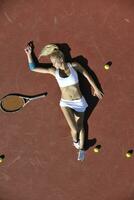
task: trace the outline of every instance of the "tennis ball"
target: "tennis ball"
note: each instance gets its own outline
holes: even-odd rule
[[[128,158],[132,157],[132,154],[130,153],[126,153],[126,157]]]
[[[107,70],[109,70],[110,66],[107,64],[103,66],[105,67],[104,68]]]
[[[95,145],[94,151],[95,153],[99,153],[101,148],[101,145],[97,145],[96,147]]]
[[[97,153],[100,151],[98,148],[94,148],[94,152]]]
[[[131,158],[133,154],[133,150],[132,149],[130,150],[126,153],[126,157],[129,158]]]
[[[131,158],[132,157],[132,153],[128,152],[127,151],[126,156],[127,158]]]
[[[5,155],[3,154],[1,155],[0,156],[0,163],[2,163],[5,157]]]

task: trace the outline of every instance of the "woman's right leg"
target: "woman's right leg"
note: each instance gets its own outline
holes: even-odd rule
[[[71,108],[65,107],[61,107],[61,109],[66,119],[71,130],[71,134],[73,139],[73,142],[78,142],[78,130],[79,132],[77,124],[74,114],[74,113]],[[84,146],[84,131],[83,134],[81,131],[80,133],[80,146],[78,145],[80,147],[77,147],[74,145],[76,148],[80,148],[79,152],[78,153],[78,160],[79,160],[83,161],[85,157],[85,152],[86,151],[82,150]],[[82,114],[81,112],[80,117],[82,120]],[[84,112],[83,115],[84,117]]]
[[[71,134],[73,139],[73,142],[77,142],[78,140],[78,129],[77,124],[75,120],[74,114],[71,108],[67,107],[61,107],[61,109],[65,117],[65,119],[66,119],[69,126],[71,130]]]
[[[84,123],[83,125],[84,121],[84,114],[86,113],[82,112],[77,112],[75,111],[74,115],[75,119],[78,129],[79,141],[80,149],[84,149],[85,140],[85,136]]]

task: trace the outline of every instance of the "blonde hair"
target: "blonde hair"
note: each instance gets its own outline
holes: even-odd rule
[[[43,50],[42,48],[40,55],[39,53],[39,58],[43,56],[47,56],[52,54],[56,52],[59,52],[60,51],[58,46],[54,44],[49,44],[45,46],[44,46]]]
[[[63,52],[58,49],[59,50],[54,50],[50,55],[50,56],[55,57],[59,59],[63,59],[64,62],[64,56]]]

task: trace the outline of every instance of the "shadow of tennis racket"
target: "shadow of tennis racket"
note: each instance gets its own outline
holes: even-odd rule
[[[0,109],[5,112],[16,112],[20,110],[30,102],[33,100],[36,100],[37,99],[46,97],[48,93],[46,92],[42,93],[37,95],[31,96],[15,93],[9,94],[0,99]]]

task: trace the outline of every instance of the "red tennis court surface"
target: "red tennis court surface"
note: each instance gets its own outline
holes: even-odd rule
[[[5,155],[4,162],[0,164],[0,200],[80,200],[134,200],[134,157],[129,159],[125,157],[125,153],[130,149],[134,149],[134,135],[132,110],[133,102],[134,47],[133,43],[134,39],[134,0],[92,0],[73,0],[69,1],[65,0],[46,1],[42,0],[11,0],[0,0],[0,7],[0,98],[9,93],[19,93],[33,95],[47,91],[48,95],[46,98],[34,101],[29,104],[21,111],[17,113],[8,113],[0,112],[0,153]],[[77,161],[77,152],[72,145],[70,130],[59,107],[60,94],[60,90],[55,79],[50,75],[31,72],[28,68],[26,56],[24,50],[25,44],[31,40],[34,40],[35,52],[38,55],[43,46],[49,43],[57,43],[74,58],[86,67],[91,69],[94,76],[99,82],[105,94],[103,100],[97,103],[96,98],[89,95],[91,91],[88,83],[84,80],[83,92],[86,96],[89,103],[88,123],[88,138],[91,140],[95,138],[97,142],[86,151],[86,158],[84,162]],[[98,144],[102,146],[100,153],[96,155],[93,151],[94,146]],[[113,62],[110,70],[106,71],[103,66],[109,61]],[[43,57],[40,62],[46,61]]]

